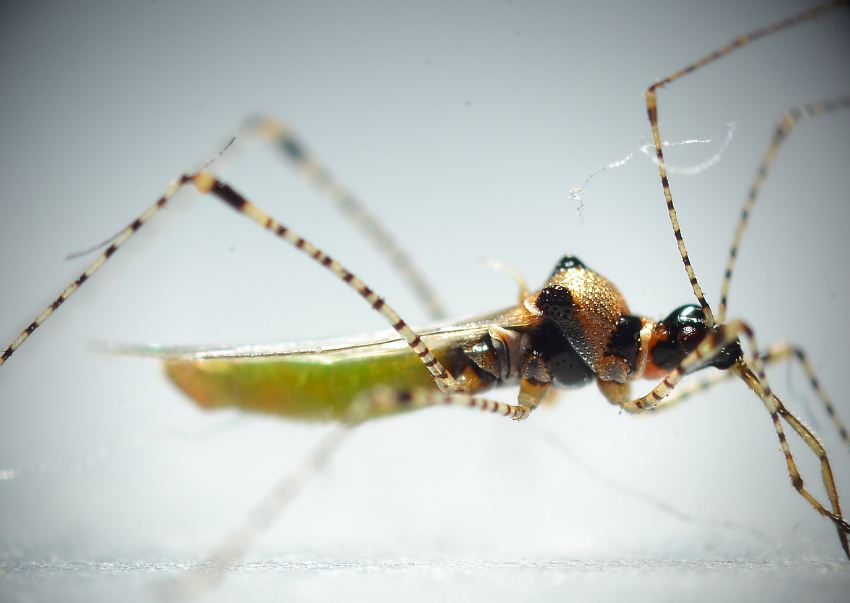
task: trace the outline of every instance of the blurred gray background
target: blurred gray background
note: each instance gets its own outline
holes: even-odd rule
[[[722,4],[700,2],[598,3],[591,7],[559,3],[227,2],[41,3],[0,8],[0,242],[0,344],[11,340],[82,269],[87,260],[62,258],[109,237],[154,201],[174,176],[209,157],[251,112],[268,112],[294,123],[318,156],[409,246],[455,316],[486,312],[514,302],[515,284],[480,261],[496,257],[521,271],[536,288],[567,250],[618,284],[634,311],[660,317],[692,298],[667,219],[656,168],[643,156],[598,176],[586,188],[581,216],[568,191],[597,169],[631,152],[650,136],[642,94],[648,84],[745,31],[802,10],[809,2]],[[792,490],[768,415],[744,385],[731,383],[659,417],[623,416],[591,389],[567,394],[523,425],[444,408],[382,421],[363,427],[249,554],[249,561],[210,598],[476,600],[594,598],[836,600],[849,590],[850,580],[834,530]],[[205,555],[325,433],[325,428],[195,409],[166,382],[155,362],[107,357],[90,350],[91,341],[181,344],[293,341],[383,329],[385,325],[360,299],[298,253],[221,207],[187,193],[154,221],[0,370],[0,509],[0,599],[9,600],[148,598],[145,584]],[[804,346],[843,416],[850,417],[845,391],[850,116],[847,112],[801,124],[781,152],[741,252],[730,312],[751,322],[762,342],[790,339]],[[727,249],[742,200],[777,117],[790,106],[850,91],[850,11],[843,11],[761,42],[659,93],[662,134],[666,140],[722,138],[725,124],[736,122],[734,139],[719,165],[697,176],[670,178],[691,257],[711,303],[716,304]],[[415,324],[427,319],[411,293],[354,229],[261,145],[214,166],[238,189],[349,266]],[[779,393],[815,428],[828,448],[843,499],[850,505],[849,456],[799,373],[780,368],[771,374]],[[670,164],[697,164],[716,152],[718,143],[671,149]],[[794,438],[807,483],[820,495],[818,465]]]

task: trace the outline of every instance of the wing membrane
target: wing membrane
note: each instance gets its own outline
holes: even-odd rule
[[[329,362],[342,356],[376,355],[398,351],[408,345],[392,330],[376,332],[340,338],[298,342],[235,346],[163,346],[156,344],[137,345],[113,344],[95,344],[98,350],[106,353],[125,356],[152,358],[163,361],[185,361],[211,359],[240,359],[257,358],[280,359],[296,356],[310,356],[313,361],[325,359]],[[527,313],[520,315],[506,310],[488,315],[454,323],[443,323],[415,329],[429,346],[444,347],[453,341],[476,337],[493,325],[497,324],[504,327],[520,327],[528,323],[529,317]]]

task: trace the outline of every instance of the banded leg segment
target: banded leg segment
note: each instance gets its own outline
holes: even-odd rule
[[[243,129],[251,137],[261,137],[272,142],[298,174],[304,178],[310,185],[332,203],[335,208],[348,218],[400,274],[433,319],[446,318],[446,312],[436,292],[411,257],[382,225],[379,220],[368,211],[359,199],[336,180],[329,170],[320,163],[290,125],[267,116],[254,116],[248,120]]]
[[[728,295],[739,249],[751,214],[761,189],[778,152],[781,146],[797,123],[805,117],[811,118],[838,110],[850,108],[850,95],[843,95],[814,103],[807,104],[800,107],[794,107],[781,116],[775,127],[771,140],[763,156],[743,206],[730,248],[721,289],[721,293],[718,311],[718,322],[722,323],[725,319],[728,303]]]
[[[850,559],[850,546],[848,546],[848,535],[850,535],[850,524],[843,518],[833,475],[826,451],[821,443],[813,433],[787,409],[781,401],[770,389],[769,384],[762,378],[763,372],[757,367],[756,374],[746,365],[741,364],[733,368],[751,389],[760,397],[770,413],[786,462],[791,483],[800,495],[817,511],[834,522],[842,548],[846,556]],[[831,504],[831,510],[826,509],[805,487],[780,422],[780,417],[793,428],[819,460],[821,465],[822,480]]]
[[[658,89],[663,88],[675,81],[760,38],[814,19],[840,6],[850,4],[849,0],[833,0],[798,14],[740,36],[718,49],[649,86],[645,93],[647,112],[652,132],[660,178],[669,216],[681,258],[695,295],[704,312],[708,327],[714,326],[716,321],[696,277],[686,248],[674,205],[662,148],[662,140],[659,127],[657,95]]]
[[[785,342],[781,342],[770,346],[758,355],[762,363],[767,366],[786,361],[797,361],[806,375],[809,383],[825,410],[843,443],[850,449],[850,435],[845,424],[839,415],[833,402],[821,385],[819,380],[804,350],[798,346]],[[647,408],[648,411],[656,412],[674,407],[694,395],[705,391],[718,384],[729,380],[738,375],[731,371],[721,371],[679,386],[658,405]]]
[[[165,206],[171,198],[183,185],[183,180],[177,180],[169,186],[165,193],[151,206],[129,224],[111,240],[108,246],[92,263],[87,266],[80,276],[67,286],[52,303],[41,312],[0,355],[0,365],[4,364],[27,339],[38,328],[105,263],[123,244],[161,209]]]
[[[516,420],[523,420],[528,416],[532,409],[522,404],[514,405],[487,398],[461,393],[444,393],[426,389],[400,390],[389,387],[380,387],[367,392],[354,401],[347,422],[353,425],[377,415],[390,414],[407,409],[422,408],[433,406],[452,406],[466,408],[499,415]]]
[[[816,511],[834,522],[844,554],[850,559],[850,548],[848,544],[850,525],[843,517],[833,475],[826,451],[816,436],[789,411],[771,389],[760,357],[757,353],[750,361],[752,368],[742,360],[729,369],[746,383],[749,387],[762,401],[770,415],[785,458],[791,483],[798,492]],[[703,363],[716,357],[723,349],[743,336],[754,350],[758,349],[753,331],[747,324],[740,321],[732,321],[727,324],[718,326],[664,379],[648,394],[622,405],[625,411],[639,413],[662,407],[667,401],[667,395],[672,392],[684,374]],[[781,424],[780,418],[793,428],[821,462],[822,481],[830,503],[830,508],[826,507],[806,489]]]
[[[838,414],[835,405],[822,387],[818,378],[804,350],[798,346],[784,342],[770,346],[760,357],[765,364],[770,364],[787,360],[797,360],[804,371],[812,388],[820,401],[837,431],[843,443],[850,449],[850,435],[846,425]]]
[[[187,184],[194,185],[201,193],[209,193],[264,228],[288,242],[330,271],[367,301],[370,305],[386,319],[417,355],[442,391],[455,391],[458,385],[423,341],[390,306],[361,280],[339,263],[314,245],[290,229],[276,221],[229,186],[206,171],[194,174],[184,175],[174,182],[160,198],[140,216],[128,225],[112,242],[103,253],[42,312],[0,355],[0,364],[4,363],[37,328],[108,260],[124,243],[162,208],[177,191]]]

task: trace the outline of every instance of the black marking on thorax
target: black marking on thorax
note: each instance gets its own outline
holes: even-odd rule
[[[634,374],[637,367],[637,362],[640,345],[640,333],[642,326],[642,320],[639,316],[627,315],[621,317],[609,341],[606,352],[607,354],[619,356],[627,361],[629,366],[629,373]]]
[[[592,370],[577,353],[558,327],[553,322],[545,321],[528,332],[528,346],[542,356],[548,367],[555,385],[563,387],[580,387],[594,380],[594,374]]]

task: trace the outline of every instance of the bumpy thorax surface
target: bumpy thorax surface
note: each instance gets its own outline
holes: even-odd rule
[[[536,306],[543,315],[557,325],[576,352],[602,381],[626,382],[633,367],[633,359],[628,356],[637,351],[638,341],[636,336],[640,330],[640,318],[630,316],[628,307],[620,291],[608,280],[587,268],[574,258],[567,257],[562,261],[532,304]]]

